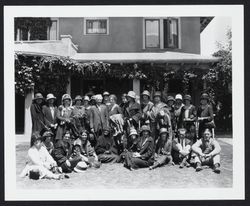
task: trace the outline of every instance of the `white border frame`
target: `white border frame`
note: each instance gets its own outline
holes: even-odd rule
[[[4,101],[4,106],[12,109],[4,109],[4,126],[5,132],[4,136],[5,160],[5,200],[103,200],[202,200],[206,199],[223,200],[232,199],[237,200],[245,198],[245,152],[244,148],[245,144],[244,139],[245,135],[244,126],[244,46],[244,20],[243,5],[205,5],[199,6],[195,5],[177,6],[153,6],[148,6],[5,6],[4,9]],[[233,55],[232,59],[233,65],[233,86],[232,90],[233,94],[233,188],[200,188],[194,189],[190,188],[182,189],[117,189],[102,190],[98,189],[84,190],[84,195],[82,190],[77,189],[69,190],[63,189],[53,190],[49,189],[37,190],[24,190],[16,188],[16,161],[15,152],[16,148],[15,141],[15,133],[14,92],[14,23],[14,17],[30,16],[35,17],[82,17],[83,13],[87,17],[96,17],[100,15],[109,17],[130,16],[136,17],[145,16],[179,16],[183,17],[188,16],[227,16],[232,18],[232,41]]]

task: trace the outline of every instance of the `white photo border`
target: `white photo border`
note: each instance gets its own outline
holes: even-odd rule
[[[4,6],[4,102],[5,108],[13,108],[4,111],[4,120],[5,174],[5,200],[105,200],[203,200],[223,200],[232,199],[237,200],[245,198],[245,152],[244,148],[245,144],[244,139],[245,135],[244,126],[244,58],[244,20],[243,5],[210,5],[156,6],[148,6]],[[56,190],[49,189],[37,190],[24,190],[16,188],[16,155],[15,132],[15,115],[14,60],[14,17],[100,17],[143,17],[166,16],[171,16],[226,16],[232,18],[232,48],[233,80],[232,79],[233,106],[233,184],[232,188],[228,188],[166,189],[94,189],[79,190],[75,189],[68,190],[64,189]]]

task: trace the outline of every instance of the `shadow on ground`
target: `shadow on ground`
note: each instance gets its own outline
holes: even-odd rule
[[[179,169],[178,165],[174,166],[166,166],[150,171],[147,169],[143,169],[132,171],[127,170],[122,164],[103,164],[100,169],[94,169],[90,168],[83,173],[73,173],[69,174],[70,178],[69,179],[55,180],[48,180],[44,179],[40,180],[31,180],[28,178],[22,178],[18,177],[25,165],[26,154],[29,147],[28,143],[16,145],[16,155],[17,161],[16,165],[17,169],[16,171],[17,175],[17,188],[24,189],[88,189],[107,188],[111,189],[120,188],[138,188],[142,189],[155,188],[155,189],[164,188],[225,188],[232,187],[232,145],[220,140],[219,141],[222,148],[221,157],[221,174],[215,174],[209,167],[197,173],[193,167],[189,168]]]

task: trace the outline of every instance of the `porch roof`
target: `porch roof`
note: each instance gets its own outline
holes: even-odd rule
[[[80,62],[99,61],[110,63],[149,63],[153,62],[158,63],[212,63],[216,62],[220,59],[215,57],[209,56],[204,56],[196,54],[187,53],[173,52],[148,52],[126,53],[122,53],[116,52],[118,53],[77,53],[73,56],[71,56],[71,58]]]

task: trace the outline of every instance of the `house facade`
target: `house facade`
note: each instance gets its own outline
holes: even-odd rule
[[[188,17],[99,17],[97,18],[51,18],[52,25],[47,29],[47,39],[43,40],[36,39],[32,39],[28,31],[23,31],[19,28],[15,33],[15,51],[33,55],[52,55],[69,57],[79,62],[83,62],[97,61],[111,64],[111,69],[122,68],[128,66],[139,67],[157,71],[163,69],[170,68],[176,71],[180,69],[205,70],[209,69],[219,59],[209,56],[200,56],[200,33],[207,25],[212,18]],[[69,84],[66,92],[72,95],[73,99],[76,95],[85,95],[90,89],[94,88],[94,92],[98,93],[105,90],[117,95],[119,100],[120,95],[130,90],[134,90],[139,96],[143,89],[149,89],[147,80],[133,79],[123,79],[104,77],[83,78],[77,75],[69,76]],[[29,135],[31,131],[31,125],[29,109],[33,95],[32,92],[23,98],[16,96],[16,128],[18,133]],[[174,94],[183,92],[183,87],[182,82],[177,77],[169,80],[167,84],[160,82],[158,88],[166,94]],[[193,102],[198,103],[198,94],[206,87],[206,83],[202,81],[195,81],[190,84],[189,92],[193,98]],[[150,87],[151,92],[156,89]]]

